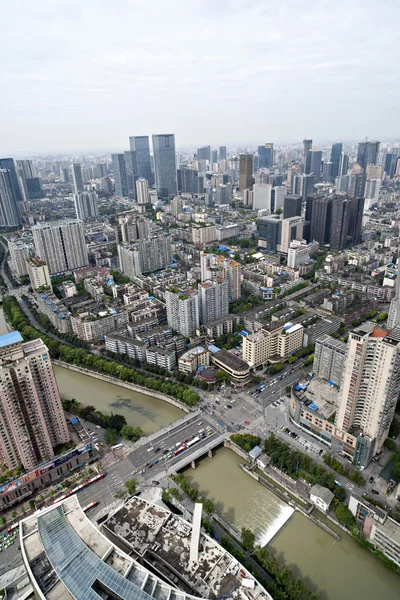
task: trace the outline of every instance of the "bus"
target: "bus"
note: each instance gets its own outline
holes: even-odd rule
[[[176,456],[182,452],[186,449],[186,444],[183,444],[180,446],[175,450],[174,451],[174,456]]]
[[[7,532],[9,533],[15,530],[19,527],[19,522],[16,523],[7,528]]]
[[[69,491],[65,494],[56,499],[52,502],[53,505],[58,503],[64,500],[68,497],[74,494],[79,492],[87,487],[92,484],[97,482],[104,478],[105,474],[104,472],[93,477],[86,482],[80,484]]]
[[[200,441],[200,437],[198,436],[196,436],[186,444],[187,448],[189,448]]]
[[[90,503],[89,504],[82,508],[83,512],[85,512],[85,513],[91,509],[97,506],[98,504],[98,502],[96,501],[94,501]]]

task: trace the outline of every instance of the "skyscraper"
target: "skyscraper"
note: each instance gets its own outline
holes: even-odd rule
[[[367,164],[376,164],[379,152],[380,142],[376,141],[366,141],[364,142],[360,142],[358,145],[357,157],[356,161],[365,171]]]
[[[16,200],[12,183],[11,171],[6,169],[0,169],[0,226],[7,227],[18,227],[21,223],[19,206]]]
[[[227,279],[220,279],[216,280],[208,280],[199,284],[200,321],[203,325],[227,315],[229,312],[229,303],[228,299],[229,293],[229,285]]]
[[[395,297],[391,300],[389,312],[388,316],[387,325],[388,329],[391,329],[397,326],[400,326],[400,258],[397,261],[397,267],[396,290]]]
[[[112,160],[112,166],[114,179],[115,193],[116,196],[122,198],[128,196],[128,187],[126,174],[125,155],[120,153],[118,154],[111,154]]]
[[[14,240],[8,240],[8,248],[10,256],[12,269],[19,277],[21,277],[28,274],[27,258],[28,259],[30,255],[29,247],[22,239],[18,239]]]
[[[167,312],[167,319],[168,325],[183,335],[187,337],[194,335],[200,324],[199,311],[199,296],[197,290],[190,289],[182,290],[175,291],[166,290],[165,297]]]
[[[125,170],[127,193],[130,198],[137,199],[136,190],[136,182],[138,178],[137,155],[135,151],[124,151]]]
[[[336,143],[332,145],[330,161],[332,164],[332,170],[331,174],[333,180],[334,179],[339,175],[339,170],[340,166],[343,147],[343,143]]]
[[[299,195],[289,195],[284,197],[284,207],[283,218],[285,219],[296,216],[301,216],[302,208],[302,197]]]
[[[163,200],[170,200],[177,195],[177,174],[175,152],[175,138],[174,134],[153,134],[152,138],[154,159],[156,188],[159,197]]]
[[[142,177],[136,181],[136,193],[137,201],[139,205],[144,205],[150,203],[149,189],[147,180]]]
[[[331,225],[332,197],[314,197],[312,200],[312,208],[310,228],[310,241],[317,241],[321,244],[326,244],[329,242]]]
[[[314,184],[319,183],[321,179],[322,151],[314,150],[310,150],[307,155],[306,160],[305,174],[314,174]]]
[[[33,239],[37,255],[47,263],[50,274],[60,273],[87,266],[89,263],[82,221],[75,219],[67,219],[62,221],[44,222],[39,223],[32,228]]]
[[[44,287],[45,288],[51,287],[51,281],[50,276],[47,265],[43,260],[38,257],[34,257],[27,260],[27,265],[30,282],[33,290]]]
[[[196,157],[199,160],[206,160],[210,161],[211,159],[211,147],[209,146],[202,146],[204,147],[197,148]]]
[[[268,210],[272,213],[271,206],[272,184],[255,184],[253,187],[253,210],[260,210],[264,209]]]
[[[76,215],[78,219],[84,220],[94,218],[99,215],[98,204],[98,197],[95,191],[90,191],[86,192],[78,192],[73,195],[74,202]]]
[[[267,168],[271,168],[273,165],[273,161],[274,157],[273,152],[273,143],[267,143],[263,146],[258,146],[259,165],[259,169]]]
[[[84,191],[84,186],[82,174],[81,164],[79,163],[73,163],[72,166],[72,173],[74,189],[75,193],[82,192]]]
[[[394,415],[400,387],[400,328],[396,327],[389,333],[376,327],[373,323],[366,323],[350,332],[347,344],[347,351],[340,403],[336,416],[336,426],[354,435],[362,434],[362,438],[357,446],[354,462],[362,465],[368,462],[370,457],[381,449],[388,435],[389,429]]]
[[[199,182],[198,171],[189,167],[182,166],[177,172],[178,187],[178,191],[184,193],[196,194],[201,193],[199,190]]]
[[[147,180],[150,187],[154,186],[154,175],[151,166],[151,162],[149,140],[149,136],[131,136],[129,139],[131,151],[136,152],[137,174],[138,177],[142,177]]]
[[[258,219],[257,228],[257,234],[259,238],[259,245],[264,247],[269,253],[277,253],[277,245],[281,243],[282,221],[278,215],[273,215],[266,217],[262,217]]]
[[[226,160],[227,156],[227,151],[226,146],[220,146],[219,149],[219,159],[222,160]]]
[[[232,186],[229,184],[219,184],[216,188],[216,204],[221,205],[225,205],[229,204],[230,195],[232,190]]]
[[[330,244],[330,250],[343,250],[347,245],[349,240],[348,239],[350,219],[352,214],[352,209],[351,202],[349,199],[339,196],[333,197],[331,219]]]
[[[240,154],[239,159],[239,188],[242,193],[246,189],[252,188],[253,182],[253,154]]]
[[[19,332],[15,331],[0,337],[0,460],[12,470],[22,464],[25,469],[29,469],[54,456],[53,448],[68,442],[70,438],[52,365],[48,350],[40,338],[24,343]]]
[[[10,171],[10,177],[11,185],[16,202],[19,202],[23,200],[22,192],[19,184],[18,179],[16,168],[14,161],[14,159],[10,158],[0,158],[0,169],[5,169]]]
[[[313,139],[304,139],[303,142],[303,162],[304,166],[306,163],[306,159],[308,155],[308,153],[312,148]]]
[[[349,156],[342,152],[341,155],[339,165],[338,177],[346,176],[348,171],[349,161]]]

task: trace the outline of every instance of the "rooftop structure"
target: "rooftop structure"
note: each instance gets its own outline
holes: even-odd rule
[[[201,534],[198,561],[193,565],[189,566],[191,524],[176,518],[167,510],[135,497],[110,518],[103,527],[107,536],[114,539],[115,543],[108,539],[86,518],[75,495],[57,505],[41,511],[21,521],[20,532],[21,549],[25,565],[37,598],[41,600],[96,600],[100,597],[130,600],[184,600],[196,597],[211,598],[216,596],[244,600],[267,600],[272,598],[237,561],[206,535]],[[252,581],[251,591],[244,584],[244,579]],[[135,557],[140,557],[146,566],[139,564]],[[160,568],[163,578],[155,575]]]

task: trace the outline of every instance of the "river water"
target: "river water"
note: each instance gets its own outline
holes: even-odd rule
[[[222,447],[212,459],[204,458],[195,470],[187,469],[185,473],[200,490],[214,501],[217,510],[227,523],[239,531],[243,525],[255,531],[258,544],[266,545],[272,551],[314,590],[319,592],[321,600],[400,600],[400,577],[382,566],[371,553],[358,546],[350,537],[339,531],[342,538],[340,543],[302,515],[291,508],[241,470],[238,466],[242,459],[229,450]],[[182,416],[181,410],[160,400],[59,367],[54,367],[61,395],[93,406],[105,413],[116,412],[124,415],[131,426],[139,425],[148,434]],[[2,309],[0,309],[0,335],[7,332]]]
[[[84,404],[90,404],[106,414],[117,413],[125,416],[128,425],[140,426],[146,434],[152,433],[181,417],[185,414],[182,410],[162,400],[93,378],[86,375],[71,371],[63,367],[55,366],[54,368],[61,396],[69,399],[74,398]]]
[[[244,460],[230,450],[223,448],[218,450],[212,459],[204,458],[195,470],[189,468],[185,470],[185,474],[198,489],[213,500],[217,510],[227,523],[240,532],[241,526],[248,526],[256,535],[257,543],[265,545],[276,554],[279,560],[289,566],[297,576],[301,576],[310,588],[319,592],[321,600],[374,600],[381,598],[387,600],[400,600],[400,577],[380,564],[370,552],[358,546],[351,537],[340,531],[341,541],[336,540],[300,513],[295,512],[282,501],[241,470],[237,465]]]

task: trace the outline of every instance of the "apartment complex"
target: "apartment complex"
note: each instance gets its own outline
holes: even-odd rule
[[[89,263],[82,221],[75,219],[67,219],[63,221],[45,222],[39,223],[32,228],[33,237],[36,253],[39,257],[47,263],[50,274],[62,273],[89,265]]]
[[[171,239],[169,235],[160,234],[150,238],[140,240],[134,243],[122,243],[118,245],[118,253],[120,268],[125,275],[132,279],[139,275],[159,269],[161,269],[171,264],[172,257],[171,254]]]
[[[200,256],[201,281],[211,280],[224,278],[228,280],[228,291],[230,300],[237,300],[241,295],[241,264],[234,260],[223,256],[206,253],[202,253]]]
[[[40,339],[34,340],[24,343],[19,332],[15,331],[0,337],[0,460],[12,469],[21,464],[28,469],[54,456],[53,448],[61,444],[68,442],[70,438],[48,349]]]
[[[304,329],[301,324],[293,325],[291,322],[283,326],[280,321],[274,321],[254,333],[243,337],[243,343],[242,358],[248,363],[250,367],[257,367],[265,364],[267,360],[274,359],[284,358],[302,346]]]
[[[229,285],[227,279],[217,279],[205,281],[199,284],[198,290],[199,294],[200,321],[202,325],[207,323],[228,315],[229,311],[228,294]]]
[[[85,220],[95,218],[99,215],[98,204],[98,197],[95,191],[89,191],[87,192],[78,192],[73,195],[76,217],[81,220]]]

